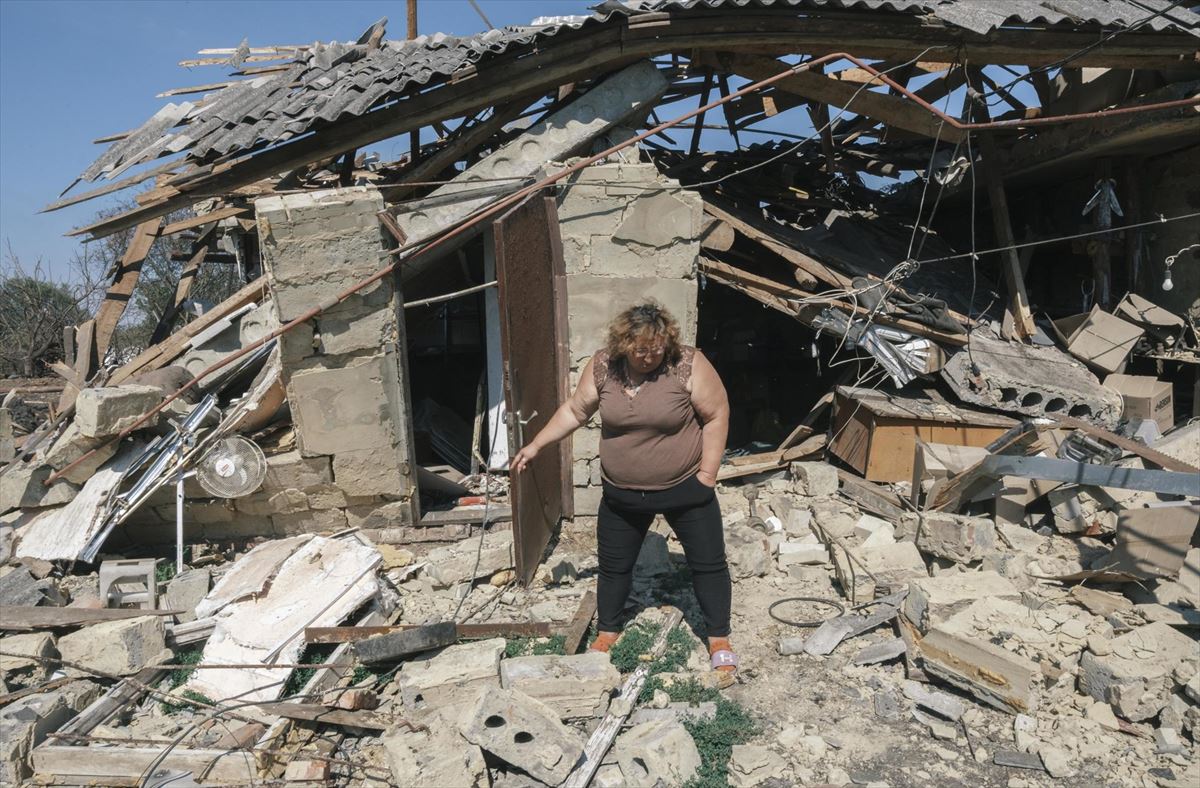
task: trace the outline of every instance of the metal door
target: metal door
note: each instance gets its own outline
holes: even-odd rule
[[[508,435],[513,454],[542,428],[568,395],[568,346],[565,275],[555,201],[537,193],[500,217],[493,226],[504,370],[505,398],[509,421]],[[570,468],[572,459],[570,438],[543,450],[524,472],[513,477],[510,493],[512,507],[516,572],[522,584],[530,582],[559,518],[573,515]]]

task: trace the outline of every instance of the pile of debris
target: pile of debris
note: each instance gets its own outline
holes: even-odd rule
[[[6,381],[0,419],[0,778],[4,783],[458,785],[724,785],[965,783],[1027,785],[1104,773],[1120,785],[1195,785],[1200,714],[1200,402],[1194,184],[1199,99],[1193,69],[1200,18],[1187,9],[1083,2],[1069,15],[1040,0],[1002,14],[959,0],[907,4],[636,0],[474,36],[385,41],[385,19],[351,43],[232,48],[187,65],[228,66],[232,80],[165,93],[198,93],[119,137],[80,179],[112,178],[164,156],[178,157],[49,206],[61,208],[154,179],[135,206],[75,231],[98,238],[127,231],[130,240],[95,317],[67,330],[58,381]],[[618,311],[651,295],[718,370],[731,400],[728,446],[718,476],[742,670],[734,687],[709,669],[685,558],[664,523],[652,528],[637,563],[627,632],[610,655],[583,652],[594,619],[600,428],[588,424],[510,479],[507,461],[559,408]],[[150,250],[165,239],[183,239],[178,285],[145,350],[117,360],[110,346]],[[199,269],[235,265],[241,288],[196,316],[185,305]],[[783,111],[807,111],[813,134],[795,139],[768,122]],[[409,131],[410,151],[389,163],[364,148]],[[731,150],[700,149],[719,106]],[[685,100],[697,108],[664,123],[659,116]],[[1026,80],[1040,108],[1008,89]]]

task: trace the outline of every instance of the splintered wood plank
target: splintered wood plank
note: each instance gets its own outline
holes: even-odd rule
[[[240,206],[229,206],[185,219],[169,224],[162,229],[161,236],[167,236],[198,227],[208,223],[222,220],[226,218],[253,215],[252,209]]]
[[[580,601],[579,608],[564,632],[564,653],[568,655],[575,654],[581,645],[590,624],[596,614],[597,606],[597,599],[594,591],[588,590]]]
[[[163,747],[86,747],[62,745],[43,745],[33,749],[32,759],[36,782],[65,785],[143,786],[142,777],[153,763],[161,770],[176,770],[203,777],[204,785],[248,785],[257,783],[258,772],[254,757],[249,753],[214,749],[192,749],[177,747],[164,754]]]
[[[30,631],[40,629],[82,626],[90,624],[148,616],[171,616],[184,612],[176,610],[150,610],[117,608],[109,609],[95,609],[64,607],[22,606],[0,606],[0,630]]]
[[[138,281],[143,264],[159,234],[161,219],[155,218],[139,224],[135,229],[112,282],[96,314],[95,342],[97,358],[102,363],[118,323],[124,313]]]

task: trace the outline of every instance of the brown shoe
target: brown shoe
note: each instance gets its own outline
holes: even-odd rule
[[[615,632],[599,631],[596,638],[589,647],[589,651],[595,651],[603,653],[608,653],[613,644],[619,639],[621,632]]]
[[[723,689],[735,683],[738,663],[738,657],[733,653],[729,638],[719,638],[715,637],[709,639],[708,645],[711,665],[718,678],[718,688]]]

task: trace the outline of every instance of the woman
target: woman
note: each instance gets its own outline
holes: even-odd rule
[[[602,430],[599,450],[603,477],[603,494],[598,513],[598,635],[591,648],[606,653],[620,635],[621,614],[631,588],[633,569],[643,541],[656,515],[662,513],[682,544],[706,625],[712,666],[730,677],[738,662],[729,645],[731,582],[725,557],[721,516],[714,489],[728,431],[729,406],[724,386],[712,365],[694,347],[680,346],[678,322],[661,306],[650,300],[621,312],[610,324],[606,347],[595,354],[585,367],[574,395],[556,411],[548,423],[512,460],[511,469],[519,474],[542,449],[571,434],[599,410]]]

